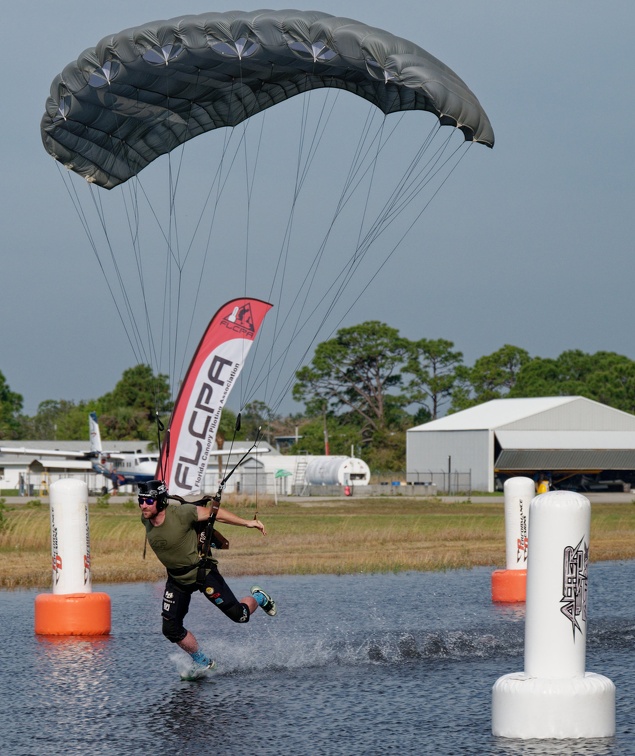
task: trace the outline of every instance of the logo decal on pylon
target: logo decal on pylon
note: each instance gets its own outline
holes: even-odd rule
[[[582,538],[576,547],[569,546],[564,549],[563,556],[563,595],[561,601],[562,605],[560,611],[571,622],[574,641],[576,636],[576,630],[583,632],[578,620],[586,623],[587,615],[588,571],[588,562],[589,548]]]

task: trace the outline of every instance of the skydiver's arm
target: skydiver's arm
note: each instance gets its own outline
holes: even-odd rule
[[[264,535],[266,535],[265,525],[259,520],[255,519],[249,520],[244,519],[234,514],[223,508],[219,508],[217,516],[217,521],[227,524],[239,526],[244,526],[250,528],[256,528]]]
[[[234,514],[223,508],[219,507],[217,514],[216,521],[227,524],[252,528],[257,528],[264,535],[266,535],[266,530],[264,525],[261,521],[256,519],[250,520],[246,520]],[[211,507],[207,507],[197,506],[198,518],[199,521],[205,521],[210,517],[211,511]]]

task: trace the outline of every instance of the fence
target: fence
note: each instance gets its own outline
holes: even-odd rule
[[[471,494],[472,490],[471,477],[471,471],[466,472],[454,471],[428,471],[424,472],[407,472],[406,477],[407,483],[416,486],[435,484],[439,493],[448,494],[458,493],[465,494]]]

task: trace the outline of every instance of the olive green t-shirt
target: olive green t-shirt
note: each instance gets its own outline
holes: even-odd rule
[[[171,568],[178,571],[178,575],[173,575],[179,582],[185,584],[191,584],[196,580],[199,557],[197,549],[198,537],[194,527],[198,520],[198,511],[196,506],[192,504],[167,505],[164,522],[159,526],[155,526],[147,520],[142,519],[147,534],[148,542],[157,557],[170,573]],[[191,565],[191,570],[181,575],[181,569]]]

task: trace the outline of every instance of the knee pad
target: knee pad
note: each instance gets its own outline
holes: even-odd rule
[[[162,624],[162,631],[164,636],[172,643],[177,643],[183,640],[187,634],[187,631],[183,625],[172,619],[168,619],[164,617]]]
[[[239,623],[245,623],[249,621],[250,615],[249,609],[245,603],[237,603],[226,609],[221,606],[219,607],[230,620]]]

